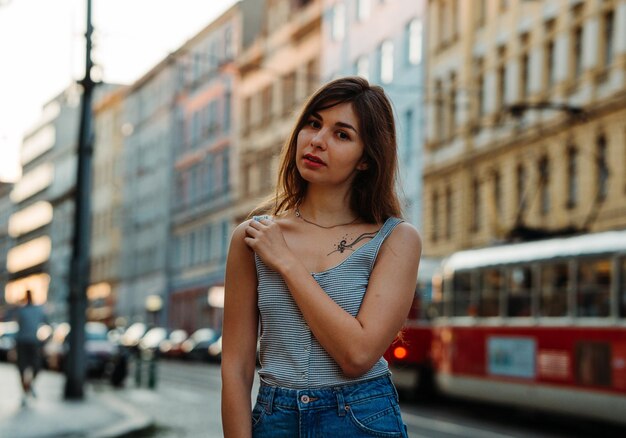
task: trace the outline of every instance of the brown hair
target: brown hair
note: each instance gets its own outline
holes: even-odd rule
[[[392,107],[382,87],[370,85],[368,81],[360,77],[344,77],[332,81],[324,85],[310,97],[302,111],[289,138],[283,147],[275,195],[264,210],[277,214],[298,206],[305,197],[308,183],[300,175],[296,165],[297,136],[314,112],[318,112],[343,103],[351,103],[359,121],[359,130],[364,146],[363,158],[368,167],[358,172],[352,182],[350,208],[367,223],[380,223],[392,216],[401,217],[400,203],[395,190],[397,175],[397,149],[395,123]]]

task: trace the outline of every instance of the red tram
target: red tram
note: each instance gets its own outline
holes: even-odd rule
[[[408,381],[401,378],[411,371],[414,376],[427,375],[429,365],[437,390],[447,394],[589,417],[626,424],[626,279],[626,230],[591,234],[457,252],[442,263],[440,274],[434,276],[432,296],[426,312],[433,316],[429,325],[414,320],[406,324],[403,343],[394,344],[386,355],[401,387]],[[397,357],[398,348],[407,350],[402,360]],[[430,329],[430,338],[422,333]],[[420,378],[413,378],[419,386]]]

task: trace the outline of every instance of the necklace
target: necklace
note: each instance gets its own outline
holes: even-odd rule
[[[296,207],[295,212],[296,217],[297,217],[301,219],[305,222],[323,229],[332,229],[337,227],[350,225],[354,223],[358,220],[358,217],[347,223],[345,223],[329,226],[325,226],[321,225],[309,220],[302,216],[301,212],[299,211],[299,207]]]

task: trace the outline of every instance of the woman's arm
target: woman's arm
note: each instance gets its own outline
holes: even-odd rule
[[[383,354],[401,328],[407,316],[414,294],[421,251],[421,239],[414,227],[406,223],[399,224],[385,241],[379,252],[362,305],[357,316],[353,317],[333,301],[321,288],[302,263],[290,252],[283,239],[278,224],[263,220],[262,227],[255,225],[253,232],[249,227],[246,243],[254,249],[270,267],[281,274],[312,332],[323,347],[338,364],[348,377],[357,377],[368,371]]]
[[[244,242],[246,222],[236,228],[232,237],[226,266],[224,316],[223,325],[223,342],[221,371],[222,375],[222,418],[224,437],[251,437],[251,392],[255,369],[258,328],[257,281],[254,254]]]

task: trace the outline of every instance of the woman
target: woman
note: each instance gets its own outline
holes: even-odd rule
[[[422,241],[415,228],[399,219],[400,209],[395,189],[397,164],[395,123],[391,106],[382,89],[357,76],[334,80],[317,91],[307,102],[284,149],[276,198],[270,203],[273,216],[258,216],[239,225],[233,233],[227,262],[222,362],[222,417],[225,437],[369,436],[406,437],[395,392],[383,354],[401,328],[413,299]],[[260,390],[253,411],[250,399],[255,367],[257,336],[260,332]]]

